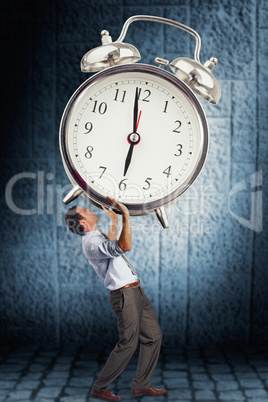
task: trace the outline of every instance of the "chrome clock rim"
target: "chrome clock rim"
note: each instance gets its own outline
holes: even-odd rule
[[[208,150],[209,133],[207,120],[203,109],[198,99],[191,89],[173,74],[165,70],[149,65],[139,63],[134,65],[133,64],[110,67],[94,75],[81,84],[70,98],[64,110],[60,124],[59,137],[60,150],[64,168],[71,183],[75,186],[79,186],[83,191],[82,195],[96,206],[109,205],[105,196],[97,192],[91,188],[76,170],[69,152],[67,142],[67,127],[70,113],[76,101],[83,91],[94,84],[97,80],[125,72],[142,72],[163,78],[167,80],[177,88],[179,87],[190,100],[193,107],[199,120],[199,125],[202,129],[202,150],[199,155],[196,163],[190,175],[186,177],[184,182],[179,187],[169,194],[155,201],[138,203],[134,204],[124,202],[129,210],[131,215],[144,215],[152,213],[157,209],[161,207],[166,207],[172,204],[185,193],[198,177],[204,165]]]

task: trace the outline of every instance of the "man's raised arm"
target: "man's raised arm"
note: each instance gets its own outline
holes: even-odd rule
[[[111,209],[113,208],[107,208],[103,206],[102,207],[103,209],[112,220],[112,223],[108,236],[111,240],[113,240],[117,239],[117,233],[118,221],[118,217],[116,213]]]
[[[106,197],[109,202],[117,209],[122,213],[123,219],[123,225],[121,233],[118,242],[119,247],[125,252],[131,250],[132,235],[132,231],[130,217],[128,208],[125,205],[110,197]]]

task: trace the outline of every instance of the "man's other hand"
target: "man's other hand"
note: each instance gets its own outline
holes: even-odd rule
[[[106,213],[112,220],[114,222],[118,222],[118,217],[116,213],[111,209],[113,208],[104,207],[102,204],[102,208]]]
[[[129,215],[129,211],[127,207],[123,204],[116,200],[108,196],[106,198],[112,205],[114,207],[120,211],[123,215]]]

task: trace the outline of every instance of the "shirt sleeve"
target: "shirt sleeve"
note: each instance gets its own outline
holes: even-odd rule
[[[107,239],[98,246],[103,258],[114,258],[124,254],[124,253],[118,244],[118,240],[111,240]]]

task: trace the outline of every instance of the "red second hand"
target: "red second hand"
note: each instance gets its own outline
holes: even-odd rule
[[[140,111],[139,114],[139,116],[136,128],[136,134],[138,129],[138,128],[141,115],[142,111]]]

